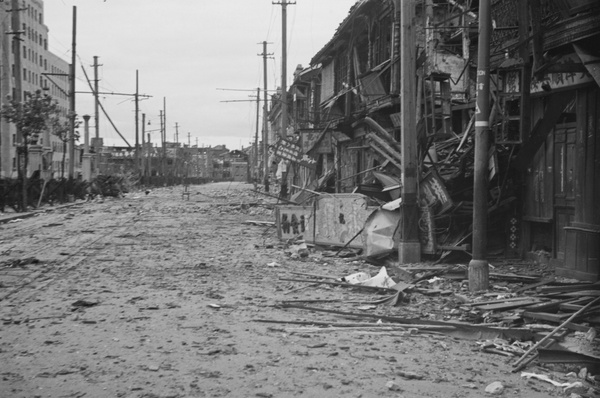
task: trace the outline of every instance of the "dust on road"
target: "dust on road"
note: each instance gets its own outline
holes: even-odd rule
[[[363,306],[359,303],[377,298],[373,293],[330,286],[310,286],[282,280],[290,271],[342,276],[375,268],[355,258],[341,259],[313,249],[307,258],[291,258],[272,226],[251,224],[247,220],[274,221],[274,199],[252,193],[252,186],[235,182],[191,186],[189,200],[182,196],[180,187],[128,194],[125,198],[80,203],[0,226],[0,251],[5,259],[34,258],[40,262],[1,268],[0,397],[375,397],[481,397],[489,383],[502,381],[505,396],[524,397],[562,396],[562,390],[542,382],[527,382],[511,372],[510,358],[479,353],[475,342],[430,332],[401,329],[325,328],[310,327],[311,322],[352,322],[343,317],[278,306],[284,300],[328,300],[323,308],[386,315],[423,315],[416,298],[400,307]],[[257,320],[282,321],[268,324]]]

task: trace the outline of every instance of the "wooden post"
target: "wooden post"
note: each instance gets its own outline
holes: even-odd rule
[[[400,238],[398,253],[400,264],[421,262],[421,251],[418,233],[418,222],[419,218],[418,205],[418,156],[417,149],[415,95],[416,89],[415,33],[414,26],[416,1],[412,0],[395,0],[395,19],[400,18],[401,24],[401,38],[400,43],[394,43],[395,47],[400,45],[401,64],[400,79],[401,87],[397,89],[401,94],[401,153],[403,160],[401,165],[402,185],[401,191],[402,201],[400,208],[401,215]]]

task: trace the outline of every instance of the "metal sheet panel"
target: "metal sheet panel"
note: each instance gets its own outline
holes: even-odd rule
[[[282,240],[293,239],[302,236],[307,243],[314,243],[314,221],[313,206],[291,206],[280,206],[276,207],[276,225],[278,238]]]
[[[354,238],[362,229],[368,216],[378,208],[368,206],[367,197],[359,194],[336,194],[334,195],[324,195],[318,199],[316,203],[315,226],[315,243],[324,245],[343,246]],[[359,236],[354,239],[348,246],[354,248],[363,248],[363,239]]]

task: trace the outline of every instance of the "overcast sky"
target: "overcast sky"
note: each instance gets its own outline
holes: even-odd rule
[[[139,93],[153,96],[140,102],[140,124],[142,111],[151,125],[146,125],[146,131],[159,130],[159,113],[166,97],[167,140],[175,141],[175,123],[179,124],[179,142],[187,143],[190,132],[192,145],[204,146],[226,144],[229,149],[247,147],[254,138],[256,127],[256,104],[251,97],[263,83],[262,45],[262,41],[269,41],[268,52],[273,53],[273,59],[268,59],[268,88],[273,89],[281,84],[281,54],[282,6],[265,0],[44,0],[45,22],[49,29],[49,49],[70,63],[71,55],[73,5],[77,7],[77,91],[90,91],[81,68],[82,63],[93,80],[93,56],[99,56],[100,91],[133,94],[135,90],[135,73],[139,70]],[[311,58],[330,40],[356,0],[297,0],[295,5],[287,5],[288,39],[288,87],[297,64],[308,66]],[[134,97],[102,95],[101,102],[125,138],[133,145],[135,141]],[[101,112],[100,119],[100,134],[108,145],[125,145]],[[77,94],[77,115],[94,114],[93,95]],[[160,140],[159,131],[150,132],[154,144]],[[220,102],[229,100],[248,100],[248,102]],[[230,91],[217,89],[232,89],[249,91]]]

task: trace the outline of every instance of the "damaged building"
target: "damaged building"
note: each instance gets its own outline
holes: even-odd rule
[[[271,146],[277,162],[285,164],[278,176],[285,183],[291,203],[278,209],[279,235],[286,238],[302,235],[307,242],[362,248],[373,237],[367,231],[384,229],[372,255],[394,252],[403,229],[417,231],[420,253],[437,261],[457,251],[469,255],[473,238],[474,146],[478,62],[479,2],[468,0],[423,0],[414,2],[414,89],[409,99],[401,86],[400,1],[385,0],[360,0],[354,5],[329,42],[313,56],[308,67],[297,66],[287,97],[287,132],[280,132],[281,98],[273,98],[270,115],[271,129],[279,133],[279,139]],[[490,2],[493,27],[490,43],[490,96],[487,204],[487,254],[514,258],[532,256],[554,265],[558,275],[598,281],[600,269],[600,209],[594,204],[600,202],[600,51],[596,41],[600,38],[600,3],[588,0],[498,0]],[[408,100],[415,118],[417,214],[397,212],[405,183],[402,121],[403,97]]]

